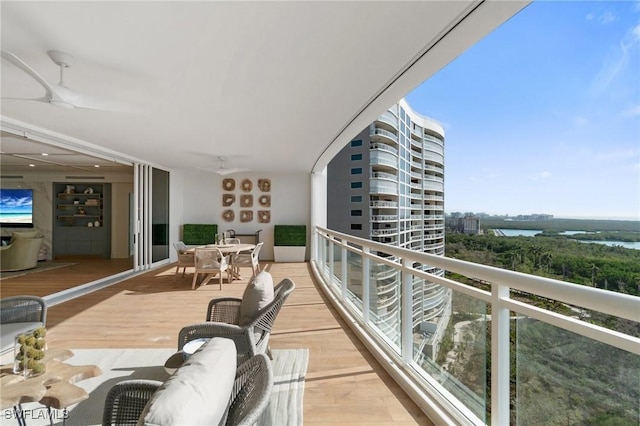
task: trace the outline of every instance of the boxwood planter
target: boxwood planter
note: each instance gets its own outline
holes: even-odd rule
[[[274,225],[274,258],[276,262],[304,262],[306,253],[306,243],[307,239],[306,230],[306,225]]]

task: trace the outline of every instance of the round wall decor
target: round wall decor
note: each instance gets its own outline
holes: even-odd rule
[[[230,178],[225,178],[222,183],[223,189],[227,191],[233,191],[235,188],[235,180]]]
[[[269,223],[270,221],[270,211],[266,210],[267,211],[259,211],[257,212],[258,216],[258,222],[261,223]]]
[[[244,179],[241,184],[242,191],[249,192],[251,191],[253,186],[251,180],[247,179]]]
[[[235,215],[233,211],[233,210],[228,209],[230,210],[225,210],[222,215],[223,219],[227,222],[230,222],[234,220]]]
[[[270,195],[261,195],[258,200],[260,205],[263,207],[270,207],[271,205],[271,199]]]

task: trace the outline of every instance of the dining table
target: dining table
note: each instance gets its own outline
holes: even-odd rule
[[[227,244],[221,243],[223,244],[211,244],[203,245],[192,248],[188,250],[194,252],[198,248],[218,248],[224,256],[230,255],[228,261],[232,279],[241,279],[239,272],[233,268],[233,255],[243,252],[249,252],[257,246],[255,244],[245,243]]]

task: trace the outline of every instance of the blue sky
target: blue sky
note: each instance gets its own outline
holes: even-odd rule
[[[414,110],[440,122],[445,127],[445,208],[447,212],[466,211],[506,214],[548,213],[560,217],[578,217],[640,219],[640,1],[535,1],[405,97]]]

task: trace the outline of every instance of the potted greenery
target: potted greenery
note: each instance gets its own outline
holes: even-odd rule
[[[306,229],[306,225],[274,225],[274,257],[276,262],[305,262],[307,236]]]

